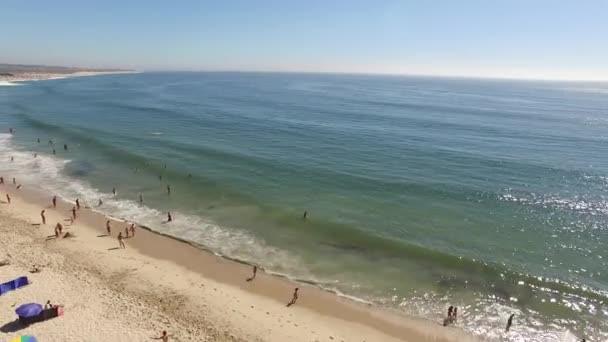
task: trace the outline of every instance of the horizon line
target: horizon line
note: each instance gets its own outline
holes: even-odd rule
[[[571,78],[556,76],[557,77],[514,76],[484,75],[453,73],[439,73],[393,72],[355,71],[350,71],[338,70],[334,71],[320,70],[300,70],[296,69],[290,70],[256,69],[248,69],[220,68],[216,69],[194,68],[173,69],[169,68],[139,68],[119,67],[65,66],[58,65],[34,64],[8,63],[0,61],[0,65],[28,66],[35,67],[41,67],[91,70],[100,69],[110,69],[127,71],[144,72],[201,72],[268,73],[303,74],[348,75],[406,77],[441,78],[456,79],[471,79],[494,80],[533,81],[574,82],[583,82],[604,83],[608,82],[608,76],[605,78]]]
[[[141,69],[133,69],[133,71],[142,72],[201,72],[199,73],[207,72],[211,73],[215,72],[220,73],[272,73],[295,74],[309,74],[332,75],[348,75],[381,76],[404,77],[442,78],[461,79],[505,80],[522,81],[541,81],[564,82],[583,82],[608,83],[608,78],[604,79],[566,78],[554,77],[556,78],[548,77],[546,78],[538,77],[497,76],[491,75],[486,76],[482,75],[441,74],[409,73],[374,72],[352,71],[335,71],[283,70],[229,69],[167,69],[143,68]]]

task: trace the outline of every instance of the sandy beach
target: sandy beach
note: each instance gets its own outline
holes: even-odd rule
[[[251,266],[224,259],[180,241],[154,233],[138,227],[134,238],[125,239],[127,249],[119,249],[116,235],[129,224],[119,220],[112,220],[112,237],[105,236],[106,216],[83,206],[73,226],[67,221],[72,204],[60,201],[56,210],[51,207],[51,196],[26,189],[17,190],[13,185],[2,185],[2,201],[8,192],[12,202],[0,205],[0,257],[11,264],[0,267],[0,283],[27,274],[32,285],[0,296],[0,336],[4,339],[22,334],[31,334],[45,341],[143,341],[160,336],[161,330],[167,330],[175,341],[441,341],[472,341],[476,340],[454,327],[442,327],[440,323],[394,315],[373,306],[352,301],[320,289],[266,274],[261,269],[253,281],[246,281],[252,274]],[[31,302],[44,303],[48,300],[65,306],[65,316],[24,327],[16,323],[14,309],[22,303]],[[53,231],[58,221],[75,237],[55,239]],[[299,287],[299,299],[295,305],[286,308],[295,287]],[[40,211],[46,209],[47,225],[41,225]],[[34,264],[41,267],[41,273],[29,273]]]

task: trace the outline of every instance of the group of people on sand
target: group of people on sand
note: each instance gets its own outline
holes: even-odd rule
[[[300,288],[295,288],[293,294],[292,293],[292,297],[291,301],[285,306],[289,307],[295,304],[296,304],[297,301],[299,297],[298,293],[299,289]],[[253,281],[256,277],[258,269],[259,268],[255,265],[254,264],[252,271],[252,276],[246,279],[247,282],[249,282]]]
[[[124,239],[127,238],[133,238],[135,235],[135,225],[133,222],[129,227],[125,227],[124,233],[125,233],[123,237],[122,231],[121,233],[120,231],[117,237],[119,244],[119,248],[126,249],[126,247],[124,243]],[[109,219],[106,223],[106,229],[109,237],[111,234],[111,224]]]

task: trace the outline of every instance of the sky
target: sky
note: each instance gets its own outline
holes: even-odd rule
[[[0,63],[41,64],[67,66],[129,68],[140,70],[214,70],[374,73],[541,79],[608,80],[608,0],[401,0],[351,1],[341,0],[272,0],[176,1],[137,0],[63,1],[3,0],[0,4]]]

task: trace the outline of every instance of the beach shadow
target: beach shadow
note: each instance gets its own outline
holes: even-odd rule
[[[106,237],[109,235],[107,234],[103,234],[101,235],[97,235],[97,237]]]
[[[39,223],[34,223],[30,225],[34,226],[41,226],[41,224]]]
[[[72,220],[70,219],[64,219],[64,222],[68,222]]]
[[[5,324],[1,327],[0,326],[0,331],[4,333],[11,333],[19,331],[27,327],[27,326],[21,324],[18,319],[17,319],[13,321]]]
[[[113,247],[115,248],[109,248],[108,251],[114,250],[118,250],[121,248],[117,247]]]

